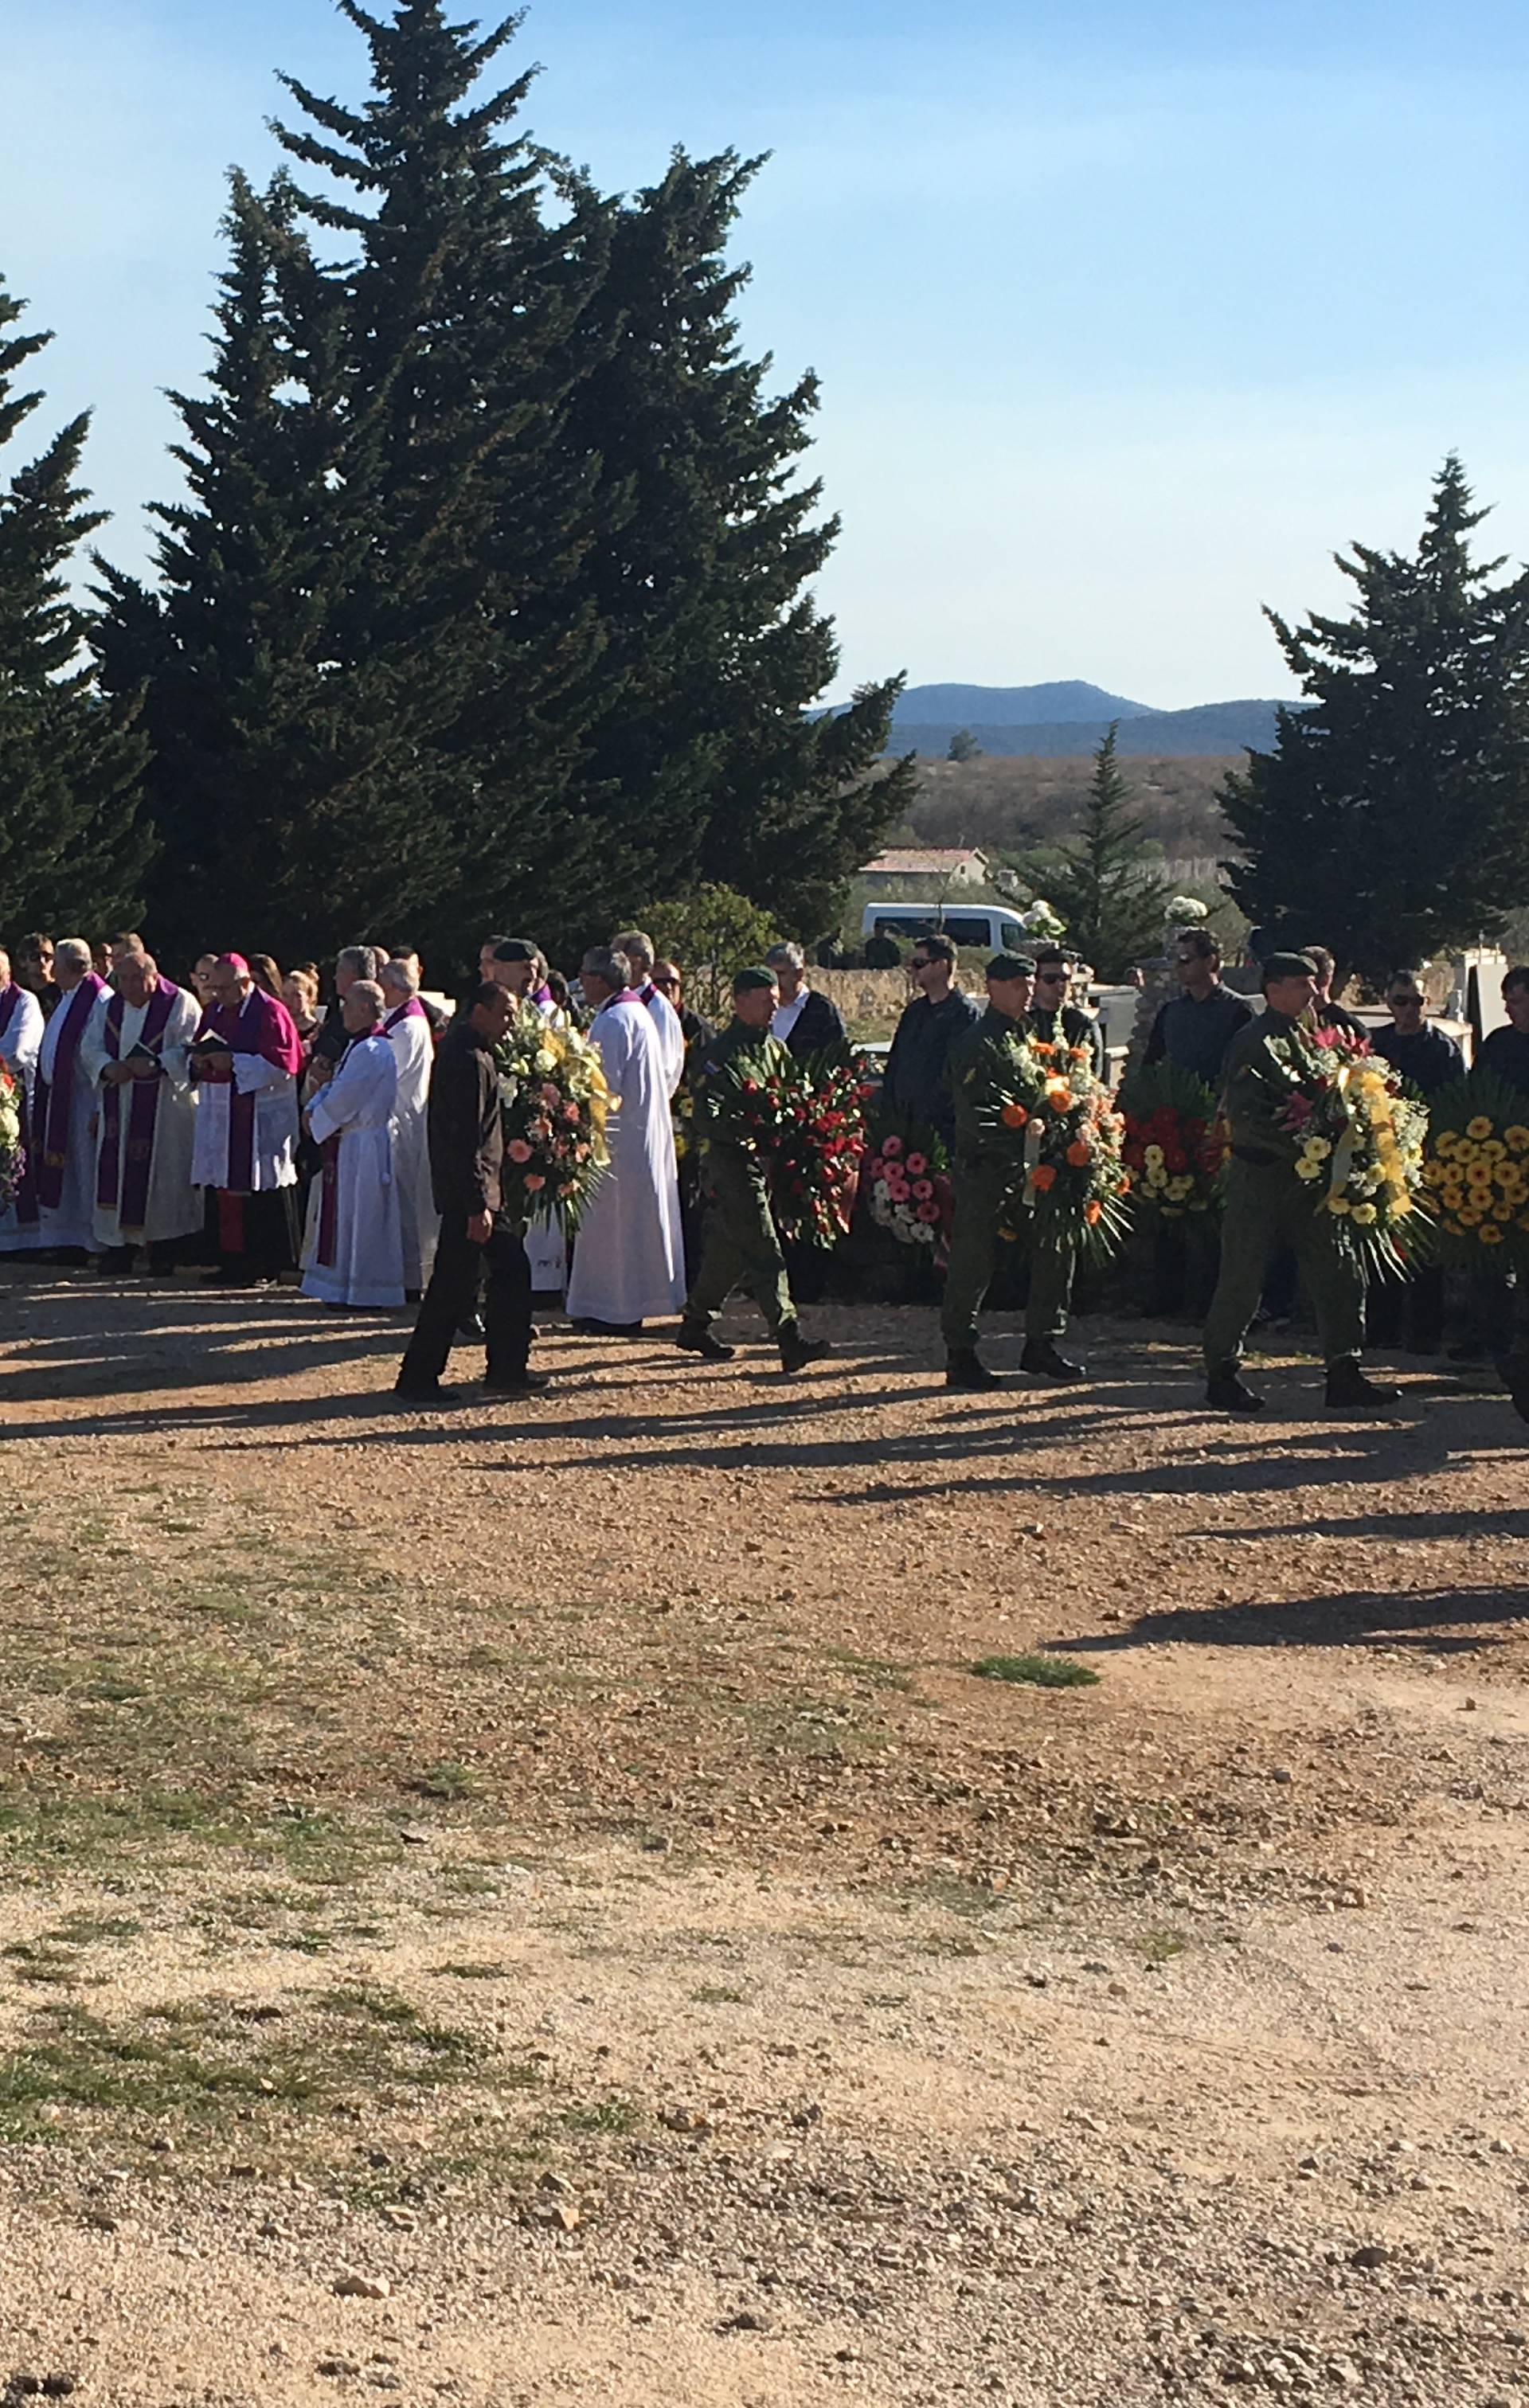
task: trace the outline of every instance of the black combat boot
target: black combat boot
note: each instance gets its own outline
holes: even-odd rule
[[[781,1369],[789,1375],[799,1372],[809,1364],[832,1355],[833,1348],[826,1340],[807,1340],[797,1324],[787,1324],[778,1334]]]
[[[946,1384],[948,1388],[963,1391],[980,1392],[1001,1388],[1007,1384],[1004,1377],[984,1365],[973,1348],[950,1351],[946,1371]]]
[[[1247,1386],[1234,1369],[1212,1376],[1207,1381],[1206,1402],[1208,1407],[1232,1413],[1248,1415],[1260,1413],[1265,1410],[1265,1400]]]
[[[1028,1341],[1021,1354],[1021,1372],[1046,1379],[1054,1383],[1073,1383],[1087,1376],[1083,1366],[1063,1355],[1052,1340]]]
[[[1401,1387],[1373,1382],[1366,1376],[1358,1358],[1349,1357],[1331,1365],[1326,1375],[1325,1409],[1334,1412],[1363,1412],[1384,1408],[1397,1401],[1403,1394]]]
[[[737,1349],[716,1339],[708,1329],[702,1329],[682,1321],[674,1341],[679,1350],[695,1354],[707,1361],[723,1362],[733,1360]]]

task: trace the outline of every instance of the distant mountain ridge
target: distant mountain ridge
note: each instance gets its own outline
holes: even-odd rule
[[[923,685],[907,689],[898,704],[898,716],[913,723],[932,724],[950,720],[953,731],[978,718],[993,727],[1014,727],[1153,716],[1152,708],[1122,697],[1082,681],[1063,681],[1021,687],[1001,688],[956,683]]]
[[[955,733],[967,730],[985,752],[996,756],[1067,757],[1093,752],[1112,722],[1119,721],[1119,749],[1122,754],[1158,756],[1232,755],[1247,747],[1266,751],[1275,739],[1279,703],[1251,697],[1170,712],[1128,700],[1085,681],[1068,681],[1019,688],[990,688],[958,683],[910,688],[900,700],[893,717],[889,751],[943,758]]]

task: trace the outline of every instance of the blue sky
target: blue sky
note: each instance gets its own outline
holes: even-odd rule
[[[1491,1],[1139,1],[724,0],[536,0],[512,57],[544,64],[529,122],[616,189],[650,179],[673,144],[770,151],[737,246],[755,265],[744,332],[788,376],[811,364],[825,380],[815,464],[846,526],[822,595],[839,622],[845,675],[1018,683],[1076,675],[1168,708],[1285,686],[1259,607],[1331,607],[1342,591],[1329,555],[1349,539],[1410,543],[1438,460],[1458,446],[1482,498],[1496,503],[1493,550],[1529,555],[1529,322],[1523,273],[1529,240],[1529,10]],[[194,382],[203,362],[225,167],[269,168],[278,64],[326,93],[361,94],[361,41],[322,0],[52,0],[11,16],[0,107],[0,275],[59,336],[46,363],[50,424],[86,403],[97,411],[88,472],[113,518],[104,547],[125,564],[147,557],[141,503],[174,492],[164,387]]]

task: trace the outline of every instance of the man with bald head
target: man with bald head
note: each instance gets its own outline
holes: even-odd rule
[[[379,982],[357,979],[350,984],[340,1007],[349,1044],[334,1074],[304,1115],[307,1131],[321,1149],[322,1168],[311,1187],[302,1292],[334,1310],[372,1311],[400,1308],[405,1301],[399,1195],[393,1177],[392,1126],[399,1063],[383,1027],[384,994]]]
[[[192,1177],[197,1107],[187,1054],[202,1017],[195,996],[162,977],[152,957],[142,952],[122,957],[112,986],[99,991],[80,1049],[95,1111],[93,1231],[103,1274],[129,1271],[138,1245],[148,1244],[150,1271],[168,1275],[185,1240],[202,1230],[205,1207]]]

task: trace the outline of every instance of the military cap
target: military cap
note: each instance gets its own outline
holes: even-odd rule
[[[1265,985],[1279,980],[1318,976],[1317,966],[1308,954],[1290,951],[1275,951],[1265,955],[1260,966]]]
[[[994,955],[987,966],[985,976],[989,982],[1010,982],[1022,978],[1034,978],[1037,965],[1032,956],[1005,952]]]
[[[509,938],[502,940],[494,947],[493,958],[500,963],[517,963],[536,960],[538,949],[531,940],[518,938]]]
[[[777,987],[779,982],[774,971],[760,966],[750,966],[738,970],[734,977],[733,989],[735,996],[748,991]]]

